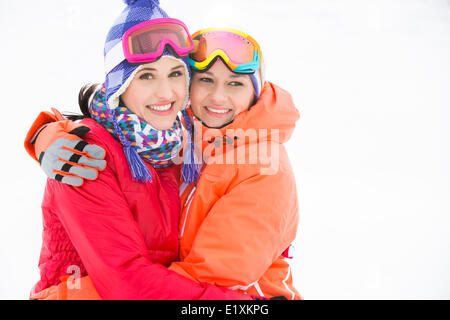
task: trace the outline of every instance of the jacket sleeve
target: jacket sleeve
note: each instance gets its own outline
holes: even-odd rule
[[[152,263],[142,235],[116,179],[115,175],[111,168],[113,163],[107,154],[108,166],[96,181],[87,181],[82,187],[74,187],[51,180],[47,181],[46,197],[50,197],[49,202],[44,199],[43,208],[51,211],[58,216],[78,253],[92,281],[101,297],[105,299],[235,299],[250,299],[250,297],[208,284],[195,282],[181,276],[159,264]],[[46,202],[49,207],[45,207]]]
[[[187,255],[183,261],[171,263],[170,269],[199,281],[204,281],[226,287],[237,289],[243,289],[255,283],[263,275],[295,238],[298,225],[298,206],[295,180],[292,172],[289,167],[286,171],[282,169],[275,175],[261,175],[253,170],[253,174],[242,179],[235,185],[231,185],[226,195],[218,196],[219,200],[215,203],[202,223]]]

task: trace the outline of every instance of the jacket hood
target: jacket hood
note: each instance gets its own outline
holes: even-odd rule
[[[300,117],[299,112],[294,105],[291,95],[285,90],[269,82],[265,82],[263,90],[260,97],[255,105],[248,110],[242,112],[237,115],[232,123],[220,129],[225,134],[226,130],[231,129],[242,129],[246,130],[251,129],[267,129],[268,133],[267,137],[260,137],[260,141],[263,139],[284,143],[289,140],[295,128],[295,124]],[[279,131],[278,138],[270,133],[274,129]]]

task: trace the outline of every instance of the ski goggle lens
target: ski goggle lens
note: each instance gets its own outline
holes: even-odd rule
[[[262,56],[260,48],[257,42],[247,34],[241,31],[233,29],[207,28],[194,33],[193,38],[195,48],[190,54],[188,59],[191,67],[195,70],[207,70],[214,61],[220,57],[234,73],[253,73],[262,67]]]
[[[186,49],[192,46],[192,42],[188,33],[181,25],[170,23],[163,23],[159,24],[152,24],[132,32],[128,36],[128,48],[130,54],[146,54],[158,52],[158,49],[162,42],[171,44],[174,49]]]
[[[105,75],[110,72],[125,59],[130,63],[144,63],[156,61],[164,52],[166,45],[168,45],[173,49],[173,53],[181,57],[186,57],[194,47],[193,41],[185,24],[179,20],[171,18],[159,18],[142,22],[128,29],[123,36],[120,42],[111,47],[105,55]]]
[[[187,56],[194,47],[192,39],[186,27],[181,21],[170,18],[161,18],[143,22],[132,27],[125,33],[122,39],[123,54],[128,62],[135,63],[151,62],[157,60],[163,53],[166,45],[170,45],[176,54],[181,57]]]
[[[199,62],[207,60],[216,50],[222,50],[227,55],[231,62],[237,65],[251,63],[253,62],[254,56],[256,49],[253,43],[248,39],[238,34],[225,31],[212,31],[210,32],[205,32],[194,38],[194,42],[196,43],[196,47],[191,54],[192,59]]]

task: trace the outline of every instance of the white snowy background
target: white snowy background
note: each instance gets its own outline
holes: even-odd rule
[[[450,299],[450,0],[226,0],[161,0],[161,5],[171,16],[185,21],[191,31],[210,26],[229,26],[245,30],[261,43],[267,66],[267,78],[291,92],[302,117],[288,146],[298,185],[301,218],[293,267],[295,285],[306,299]],[[40,110],[56,107],[65,111],[78,111],[77,94],[83,83],[103,81],[103,43],[108,29],[124,5],[120,0],[72,0],[12,1],[0,0],[1,49],[0,54],[1,129],[0,299],[27,299],[30,289],[39,278],[38,265],[42,227],[40,206],[45,180],[44,174],[24,151],[23,140],[28,128]]]

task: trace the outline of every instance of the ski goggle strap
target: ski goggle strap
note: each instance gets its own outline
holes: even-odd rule
[[[176,19],[170,18],[160,18],[146,21],[138,24],[127,30],[123,36],[121,41],[112,48],[105,57],[105,72],[108,73],[125,59],[130,63],[142,63],[155,61],[162,55],[165,49],[168,44],[179,57],[186,57],[194,48],[194,44],[187,28],[184,23]]]
[[[195,48],[190,54],[188,59],[191,66],[194,70],[206,70],[215,59],[219,57],[224,61],[233,72],[242,73],[253,73],[261,67],[262,59],[262,55],[259,44],[249,35],[239,30],[224,28],[207,28],[194,33],[192,37],[194,42]]]

